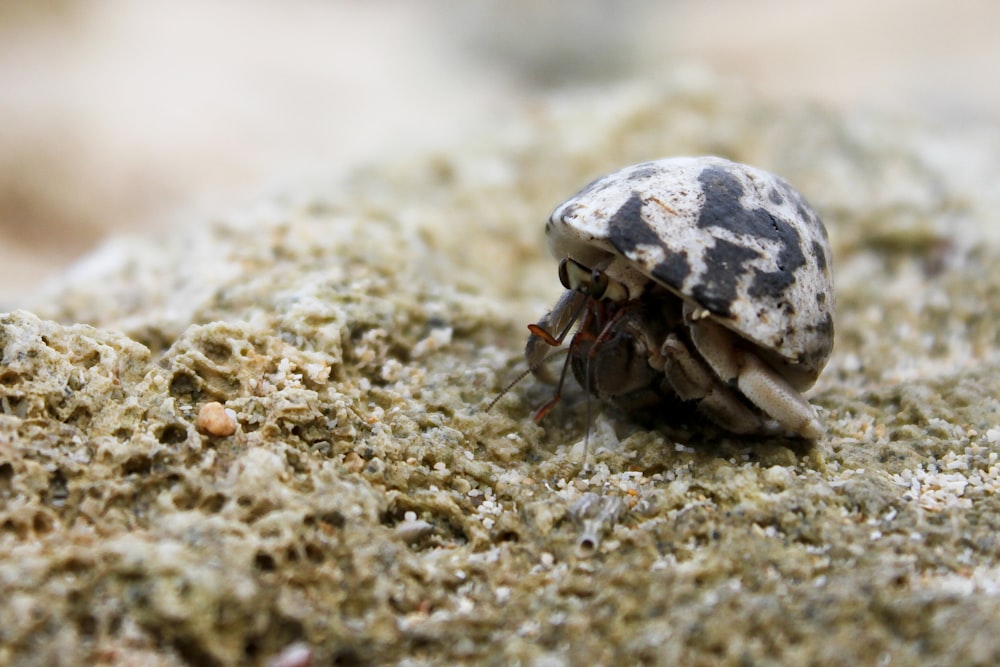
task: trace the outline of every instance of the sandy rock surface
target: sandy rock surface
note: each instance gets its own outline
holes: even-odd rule
[[[818,108],[768,105],[698,78],[645,87],[602,88],[540,100],[509,125],[451,154],[385,164],[159,238],[123,238],[107,244],[35,306],[0,318],[0,664],[124,664],[171,665],[314,664],[833,664],[995,664],[1000,658],[1000,316],[999,133],[978,127],[946,128],[898,118],[835,115]],[[835,355],[811,395],[829,432],[813,449],[791,441],[664,435],[605,410],[593,425],[590,475],[578,475],[586,406],[575,388],[540,425],[529,418],[552,390],[526,379],[486,412],[487,403],[519,372],[526,329],[560,294],[554,261],[544,253],[543,220],[556,204],[594,177],[626,164],[663,156],[710,152],[782,173],[826,219],[834,250],[838,309]],[[207,428],[198,416],[209,407],[223,426]]]

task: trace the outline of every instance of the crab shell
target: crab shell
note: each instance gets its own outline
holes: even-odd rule
[[[550,249],[557,258],[569,257],[588,267],[605,270],[626,285],[633,299],[650,287],[650,281],[668,289],[696,308],[700,317],[708,317],[756,345],[759,353],[799,391],[810,388],[829,358],[833,343],[833,290],[829,241],[823,223],[802,196],[781,178],[762,170],[716,157],[680,157],[635,164],[595,180],[557,208],[545,226]]]

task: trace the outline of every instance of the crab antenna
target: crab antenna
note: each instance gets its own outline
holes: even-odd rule
[[[591,389],[591,366],[599,344],[608,338],[616,323],[626,310],[622,309],[614,313],[593,341],[588,352],[584,371],[585,375],[586,407],[586,428],[584,440],[584,450],[581,473],[587,472],[589,455],[589,438],[593,425],[593,416],[592,403],[593,395]]]
[[[511,381],[489,402],[484,411],[487,412],[499,402],[505,395],[525,378],[528,374],[533,372],[543,364],[561,354],[565,354],[569,351],[568,348],[554,351],[535,364],[529,367],[520,373]]]
[[[592,394],[590,390],[590,381],[591,359],[592,355],[588,354],[585,366],[586,415],[586,427],[584,441],[584,450],[581,468],[581,474],[585,474],[588,470],[589,448],[589,437],[593,425],[592,418]]]
[[[571,359],[567,356],[562,369],[558,383],[555,390],[553,398],[534,412],[533,421],[539,421],[546,416],[551,409],[558,403],[561,398],[561,393],[570,363]],[[572,346],[564,351],[568,353],[572,348]],[[560,353],[565,352],[560,349]],[[549,355],[550,358],[555,355]]]

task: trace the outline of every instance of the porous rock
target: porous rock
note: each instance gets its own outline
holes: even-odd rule
[[[994,664],[1000,657],[1000,530],[1000,333],[1000,243],[995,222],[1000,136],[991,128],[944,128],[874,116],[846,116],[810,107],[778,108],[710,83],[605,88],[541,99],[486,145],[357,171],[353,178],[160,239],[118,239],[99,251],[41,301],[0,321],[0,664],[67,664],[136,661],[167,665],[262,665],[292,646],[308,648],[315,664],[453,664],[457,661],[553,664],[875,664]],[[830,431],[809,451],[786,441],[668,436],[610,412],[598,417],[590,445],[592,473],[578,477],[586,410],[581,392],[572,389],[541,426],[530,421],[531,409],[549,399],[549,388],[522,381],[487,412],[484,407],[518,371],[526,330],[561,290],[542,238],[545,216],[582,183],[625,164],[677,154],[718,154],[781,173],[808,197],[827,223],[833,245],[839,319],[834,356],[811,395]],[[570,509],[587,493],[619,497],[625,507],[585,554]],[[199,407],[215,400],[234,412],[240,428],[229,438],[213,438],[195,428]]]

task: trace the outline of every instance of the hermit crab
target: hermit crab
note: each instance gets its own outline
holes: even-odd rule
[[[678,157],[633,165],[595,180],[554,210],[545,227],[550,250],[559,260],[559,278],[566,290],[550,312],[530,328],[524,356],[536,378],[558,385],[554,397],[535,413],[539,420],[558,402],[568,367],[586,391],[628,413],[662,413],[682,416],[692,408],[722,429],[739,434],[781,435],[815,440],[825,431],[803,392],[813,385],[831,353],[833,342],[833,291],[830,247],[825,227],[803,196],[775,174],[717,157]],[[544,362],[553,348],[562,345],[576,324],[561,375],[557,380]]]

